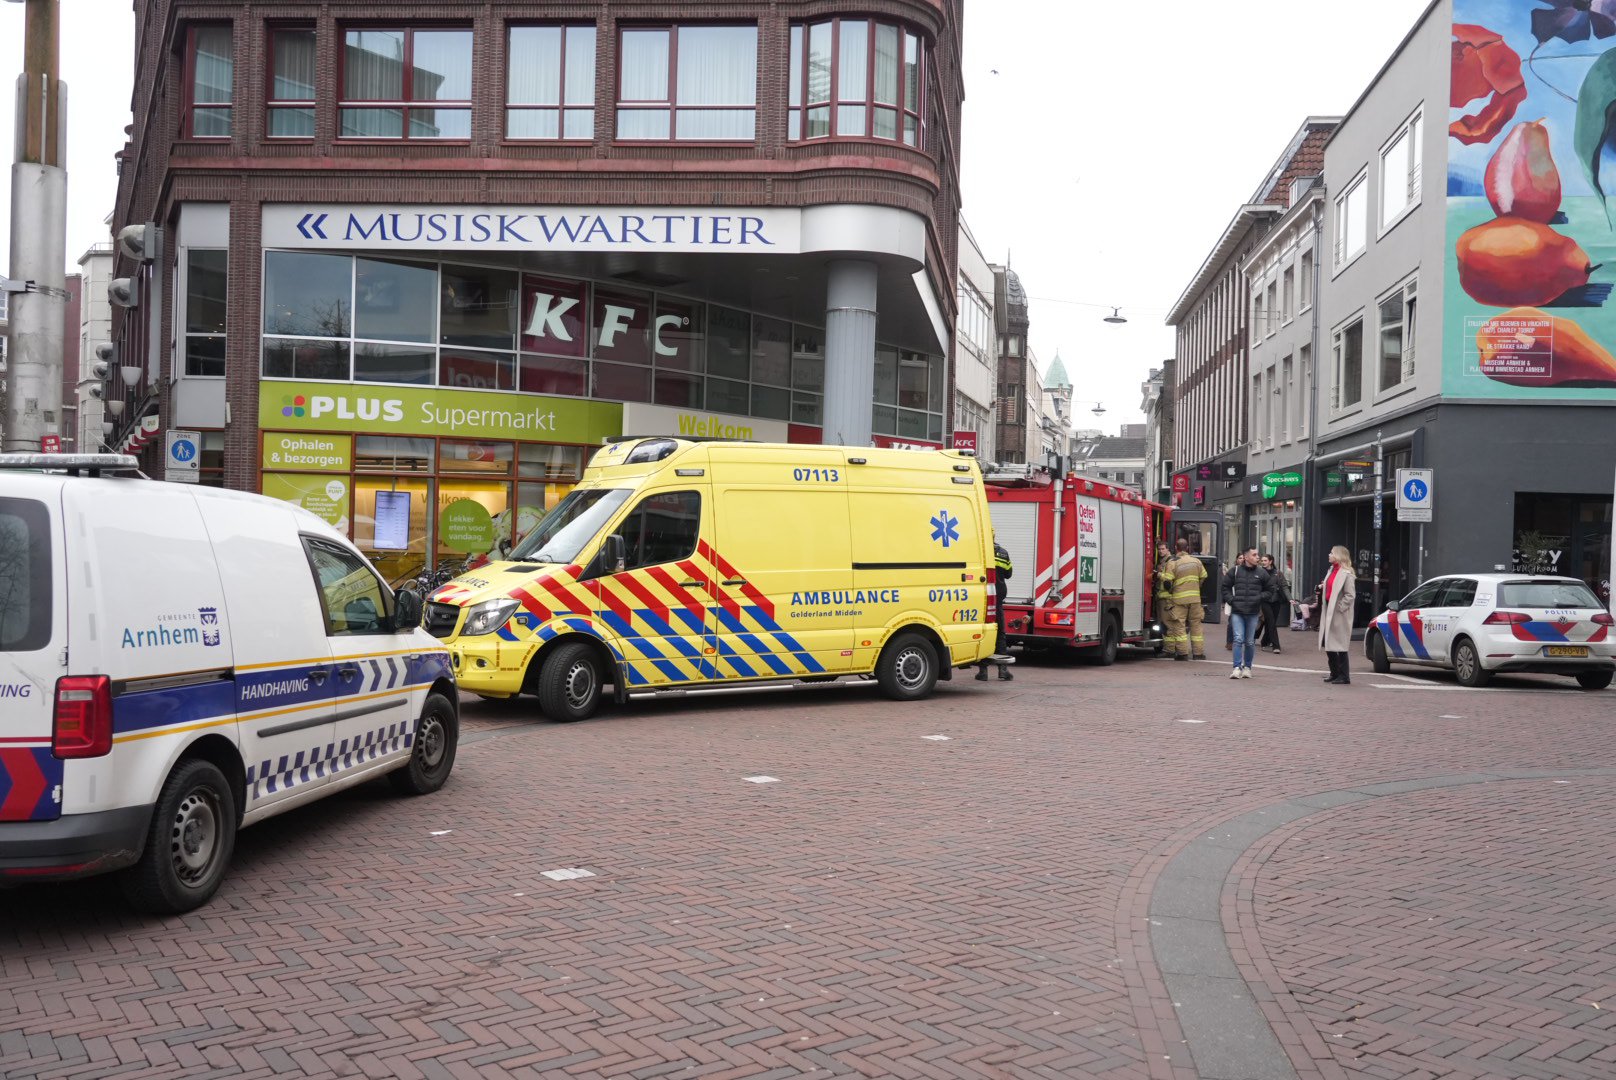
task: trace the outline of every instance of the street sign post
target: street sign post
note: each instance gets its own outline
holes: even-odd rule
[[[166,433],[165,479],[172,482],[199,483],[201,434],[194,431],[171,430]]]
[[[1432,521],[1434,498],[1433,478],[1434,470],[1426,468],[1418,469],[1407,468],[1396,470],[1396,508],[1399,522],[1427,523]]]
[[[50,454],[56,454],[61,452],[61,445],[60,436],[53,434],[45,434],[40,437],[40,452]]]

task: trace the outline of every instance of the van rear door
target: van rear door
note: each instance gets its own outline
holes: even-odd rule
[[[58,527],[47,503],[37,499],[0,496],[0,822],[56,820],[61,814],[62,763],[51,750],[54,692],[66,639],[64,560]]]

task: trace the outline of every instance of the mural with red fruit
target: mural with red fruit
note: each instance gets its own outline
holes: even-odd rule
[[[1447,394],[1486,398],[1616,398],[1616,305],[1610,297],[1616,278],[1616,0],[1454,0],[1451,52],[1447,217],[1450,260],[1444,293],[1447,326],[1443,384]]]

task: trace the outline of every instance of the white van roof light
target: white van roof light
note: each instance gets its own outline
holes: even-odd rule
[[[12,470],[66,472],[72,475],[99,475],[105,472],[139,472],[139,462],[134,456],[115,454],[77,454],[24,452],[0,454],[0,470]]]

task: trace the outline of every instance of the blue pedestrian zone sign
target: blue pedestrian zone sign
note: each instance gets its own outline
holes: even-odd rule
[[[171,451],[174,461],[181,463],[188,463],[196,457],[197,451],[196,445],[189,440],[183,439],[175,441]]]
[[[1420,479],[1411,479],[1403,486],[1403,491],[1406,501],[1410,503],[1419,503],[1424,501],[1429,493],[1429,487]]]
[[[166,434],[166,466],[164,479],[175,482],[190,483],[199,483],[200,467],[201,433],[191,431],[169,430]]]

